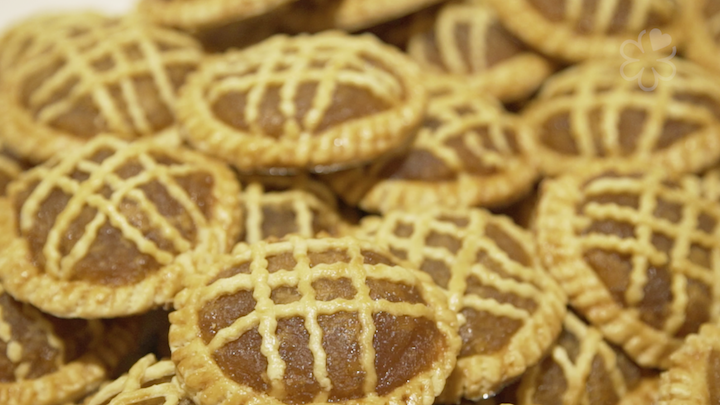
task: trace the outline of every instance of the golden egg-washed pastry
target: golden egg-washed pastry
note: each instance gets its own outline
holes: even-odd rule
[[[455,85],[432,89],[424,120],[413,142],[407,150],[379,159],[369,165],[340,172],[323,177],[346,202],[371,212],[385,212],[395,209],[406,209],[438,205],[449,207],[496,206],[510,203],[528,192],[538,176],[531,130],[519,118],[504,111],[497,101],[474,90]]]
[[[168,303],[181,286],[184,265],[197,253],[208,254],[224,252],[233,245],[240,230],[239,186],[232,172],[223,164],[184,148],[169,148],[150,141],[127,142],[102,135],[70,154],[52,160],[25,173],[9,187],[8,196],[0,213],[12,226],[2,231],[14,234],[11,243],[0,255],[0,276],[7,290],[17,298],[31,303],[46,312],[63,317],[112,317],[144,312],[154,306]]]
[[[719,225],[720,207],[717,202],[698,196],[694,179],[668,177],[660,167],[650,165],[634,166],[611,162],[605,165],[590,165],[581,170],[543,183],[535,224],[539,252],[547,268],[560,283],[569,297],[570,305],[601,331],[609,341],[622,347],[635,362],[646,367],[667,367],[669,355],[678,348],[686,336],[697,331],[702,324],[717,319],[720,301],[717,297],[720,263],[717,258],[720,253]]]
[[[559,334],[566,309],[566,298],[557,284],[537,263],[533,239],[529,233],[513,224],[509,218],[494,216],[482,209],[443,209],[435,207],[418,212],[391,211],[382,217],[366,217],[361,223],[361,234],[381,247],[388,249],[401,263],[428,273],[437,284],[448,292],[450,309],[458,313],[460,318],[459,333],[463,342],[456,368],[438,402],[449,404],[456,403],[463,397],[474,400],[493,395],[542,358]]]
[[[262,183],[250,183],[245,186],[240,196],[241,203],[244,216],[244,226],[238,241],[249,243],[254,243],[269,238],[281,238],[290,234],[295,234],[307,237],[312,237],[320,233],[332,236],[337,236],[348,232],[342,230],[348,226],[344,224],[334,206],[328,204],[310,192],[300,188],[278,191],[266,190]]]
[[[0,285],[0,403],[7,405],[53,405],[76,400],[95,389],[108,378],[122,358],[133,352],[135,335],[139,332],[139,324],[136,319],[102,320],[61,319],[43,313],[30,305],[15,300]]]
[[[678,1],[670,0],[485,0],[496,9],[499,17],[505,27],[529,45],[548,55],[570,61],[578,61],[592,58],[617,56],[624,42],[629,39],[634,39],[644,30],[658,29],[671,34],[670,41],[675,41],[673,45],[679,43],[681,36]],[[655,42],[653,49],[665,43],[663,39]]]
[[[294,190],[303,190],[312,194],[325,204],[335,209],[337,208],[338,199],[335,193],[323,182],[316,179],[315,175],[305,172],[299,172],[293,175],[287,175],[284,170],[280,170],[280,174],[252,175],[238,174],[238,178],[242,184],[260,183],[265,192],[272,192]]]
[[[178,113],[184,134],[191,145],[198,149],[226,160],[243,172],[261,172],[276,168],[326,170],[362,163],[401,146],[409,140],[425,109],[426,92],[419,80],[417,66],[400,52],[369,35],[353,36],[339,32],[327,32],[322,34],[291,37],[278,35],[255,46],[208,60],[188,82],[179,99]]]
[[[495,11],[483,1],[471,2],[467,1],[462,3],[448,3],[438,12],[433,26],[428,30],[414,34],[408,44],[408,53],[427,73],[425,80],[450,80],[479,91],[485,91],[504,101],[513,101],[525,98],[532,94],[553,71],[553,66],[547,59],[530,50],[502,26],[498,20]]]
[[[637,365],[620,350],[608,344],[597,329],[589,326],[569,311],[563,323],[563,329],[557,341],[543,360],[528,370],[521,378],[513,394],[516,398],[515,405],[654,405],[652,399],[658,388],[658,372],[642,368]]]
[[[57,153],[78,147],[100,133],[111,132],[122,138],[131,139],[156,135],[171,128],[175,122],[174,114],[177,91],[183,84],[188,73],[195,69],[202,57],[201,47],[195,40],[184,34],[145,23],[139,18],[109,18],[84,14],[68,14],[55,17],[51,24],[44,24],[44,19],[30,20],[27,26],[15,27],[21,35],[6,41],[23,49],[12,52],[22,56],[15,66],[2,74],[0,102],[4,109],[4,117],[0,122],[0,134],[10,148],[22,156],[37,162],[46,160]]]
[[[720,33],[720,1],[716,0],[693,0],[685,2],[683,11],[684,21],[684,27],[687,33],[687,41],[685,55],[687,58],[703,66],[716,72],[720,71]]]
[[[175,303],[177,311],[170,314],[171,327],[169,336],[173,361],[186,388],[199,405],[232,404],[241,403],[296,404],[341,402],[351,404],[407,404],[430,405],[443,387],[454,366],[460,345],[455,314],[448,309],[444,293],[422,272],[397,266],[388,253],[372,244],[348,237],[313,239],[291,236],[287,240],[237,245],[231,255],[217,256],[208,266],[208,273],[191,283],[191,287],[178,294]]]
[[[137,12],[157,24],[189,30],[223,25],[230,22],[243,20],[266,14],[294,0],[140,0],[137,4]]]
[[[142,405],[146,404],[159,405],[195,405],[186,393],[178,380],[174,363],[168,359],[157,360],[154,355],[148,354],[137,361],[128,372],[111,382],[104,384],[99,391],[84,401],[82,405]]]
[[[37,35],[43,31],[61,32],[71,30],[85,30],[108,22],[109,17],[94,12],[75,12],[71,13],[40,14],[32,16],[13,25],[5,31],[0,39],[0,78],[28,57],[41,53],[57,39],[53,36]]]
[[[395,0],[391,1],[379,0],[298,0],[288,6],[287,10],[282,13],[283,22],[286,29],[297,32],[317,32],[334,28],[349,31],[358,31],[404,17],[432,6],[443,0]]]
[[[672,355],[670,360],[671,364],[669,370],[661,375],[659,405],[708,405],[720,403],[720,327],[715,324],[707,324],[702,326],[698,333],[688,336],[681,348]]]
[[[5,150],[0,141],[0,200],[6,196],[8,185],[19,176],[22,171],[27,168],[27,165],[17,159]],[[11,232],[0,232],[0,250],[6,249],[13,237]],[[0,215],[0,229],[7,229],[11,226],[10,217]],[[2,207],[2,203],[0,203],[0,207]]]
[[[654,72],[663,77],[673,77],[668,82],[656,77],[658,86],[652,91],[643,91],[637,80],[625,80],[619,70],[623,62],[612,59],[591,61],[560,73],[547,81],[534,102],[524,110],[523,115],[529,125],[534,127],[538,145],[537,154],[540,158],[542,170],[551,175],[562,173],[577,165],[581,167],[589,162],[613,158],[629,161],[644,159],[651,165],[662,166],[673,172],[696,172],[708,166],[720,157],[720,82],[698,66],[686,61],[672,59],[674,66],[639,61],[627,66],[627,76],[644,68],[651,78]]]

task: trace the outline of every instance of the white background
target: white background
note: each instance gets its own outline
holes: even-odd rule
[[[135,3],[135,0],[0,0],[0,30],[31,15],[44,12],[80,10],[96,10],[105,12],[111,14],[121,14],[131,9]]]

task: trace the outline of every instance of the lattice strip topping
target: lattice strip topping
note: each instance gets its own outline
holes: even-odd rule
[[[188,405],[192,403],[188,396],[180,386],[177,380],[175,366],[170,360],[157,360],[154,355],[148,354],[137,361],[128,372],[115,380],[101,387],[99,391],[83,403],[87,405],[127,405],[162,399],[162,402],[151,402],[158,405]]]
[[[53,40],[36,39],[34,47],[26,52],[29,56],[22,60],[22,69],[46,79],[24,96],[27,101],[25,107],[32,111],[36,122],[55,127],[55,121],[88,102],[98,110],[94,129],[86,129],[93,134],[103,131],[113,131],[120,135],[151,135],[165,127],[172,122],[155,122],[157,112],[147,106],[154,103],[142,99],[149,97],[146,91],[140,89],[142,80],[149,81],[154,87],[151,97],[157,97],[156,103],[167,111],[171,111],[175,103],[178,75],[182,69],[187,73],[198,64],[201,56],[200,47],[190,38],[175,32],[147,25],[134,18],[128,17],[120,20],[96,18],[93,24],[85,24],[79,29],[55,21],[48,32],[37,31],[38,38],[48,34]],[[73,15],[67,15],[66,19],[73,22]],[[29,74],[22,80],[28,80],[33,77]],[[88,134],[77,133],[72,135],[84,136]]]
[[[518,404],[546,403],[550,402],[565,405],[580,403],[588,403],[590,396],[608,401],[619,401],[640,384],[642,379],[651,378],[656,373],[641,369],[621,352],[608,344],[604,339],[600,331],[587,325],[574,314],[568,313],[564,321],[563,331],[548,357],[539,364],[531,368],[522,378],[517,391]],[[559,377],[554,369],[562,370]]]
[[[593,157],[616,156],[636,156],[647,157],[666,149],[707,128],[715,126],[720,105],[720,88],[713,82],[707,82],[701,71],[695,72],[693,67],[679,62],[674,82],[664,82],[652,91],[641,91],[636,80],[628,81],[618,74],[615,63],[591,62],[559,76],[547,83],[540,96],[542,103],[538,103],[528,115],[533,123],[540,128],[540,141],[548,148],[561,155],[573,155]],[[639,65],[649,72],[653,69],[664,78],[673,73],[667,65],[639,61],[634,65],[628,65],[626,73],[632,76]],[[651,86],[652,82],[643,81],[644,85]]]
[[[550,2],[539,2],[535,0],[529,0],[528,3],[534,7],[548,19],[554,21],[561,21],[574,27],[576,31],[586,34],[596,35],[607,34],[614,34],[618,32],[633,32],[643,30],[651,17],[668,19],[675,10],[674,2],[662,0],[603,0],[595,2],[588,0],[558,0]]]
[[[141,188],[158,183],[189,217],[190,224],[196,231],[208,226],[210,220],[198,204],[178,182],[178,178],[195,174],[203,174],[203,169],[192,163],[159,164],[156,160],[159,152],[149,144],[129,146],[121,141],[108,138],[101,139],[91,144],[80,153],[68,156],[55,164],[36,168],[24,182],[28,184],[39,182],[26,199],[19,213],[19,229],[24,234],[30,233],[36,225],[42,204],[48,200],[53,192],[59,190],[68,196],[68,201],[57,216],[49,232],[42,253],[45,258],[45,271],[61,279],[72,279],[76,264],[87,255],[102,226],[107,223],[120,231],[123,237],[137,247],[140,252],[149,255],[162,266],[171,263],[176,255],[193,249],[197,241],[189,238],[165,215],[161,214],[163,207],[158,207]],[[70,251],[63,255],[61,243],[88,207],[96,212],[85,226],[84,231]],[[167,246],[161,246],[146,237],[145,230],[139,228],[140,223],[160,231],[163,238],[171,243]],[[131,166],[137,172],[123,179],[117,172]],[[127,203],[135,207],[135,219],[128,218]],[[104,154],[111,155],[99,162],[95,161]],[[135,223],[138,214],[146,220]]]
[[[241,196],[246,218],[244,231],[241,239],[249,243],[253,243],[271,237],[281,238],[288,234],[292,233],[311,238],[320,232],[325,232],[336,237],[341,220],[334,209],[310,192],[301,188],[297,189],[292,188],[284,191],[266,191],[264,186],[260,183],[250,183],[244,189]]]
[[[605,175],[593,180],[584,187],[579,213],[572,221],[573,230],[578,236],[581,250],[588,261],[588,252],[599,251],[620,254],[630,267],[626,289],[623,293],[620,304],[629,308],[639,308],[647,297],[651,271],[667,271],[669,279],[668,292],[671,296],[665,318],[658,321],[662,325],[654,325],[670,335],[677,335],[688,316],[689,298],[686,291],[689,279],[702,283],[713,293],[713,285],[720,269],[717,219],[720,212],[714,202],[699,198],[683,185],[670,183],[663,173],[655,171],[641,174]],[[621,203],[618,196],[630,196],[637,201],[637,206]]]
[[[231,63],[214,73],[215,80],[211,88],[206,90],[209,104],[213,105],[229,94],[246,94],[247,99],[242,114],[250,132],[254,134],[269,134],[262,112],[263,105],[270,96],[270,90],[277,91],[277,108],[283,119],[282,134],[278,136],[296,139],[302,136],[321,132],[330,109],[334,107],[334,97],[339,87],[347,87],[365,91],[385,107],[394,106],[404,98],[406,92],[401,83],[379,54],[365,41],[350,41],[337,34],[300,38],[276,37],[249,52],[239,53],[230,58]],[[308,86],[312,86],[314,92],[304,108],[298,105],[298,101],[307,98]],[[307,112],[300,117],[301,108]]]
[[[259,352],[266,361],[264,390],[268,396],[284,401],[321,402],[343,400],[348,395],[374,402],[422,374],[433,372],[430,365],[447,355],[441,352],[452,347],[452,337],[439,334],[438,325],[455,318],[450,312],[440,316],[436,305],[444,305],[444,295],[421,282],[422,274],[395,266],[389,256],[370,244],[350,238],[336,239],[307,239],[297,236],[288,236],[285,240],[237,245],[231,257],[225,258],[214,273],[219,275],[191,293],[195,304],[180,311],[197,311],[200,329],[194,336],[202,335],[204,349],[216,362],[223,374],[241,385],[254,386],[245,380],[223,353],[250,333],[260,335]],[[390,327],[400,328],[390,335],[404,336],[403,328],[411,327],[413,335],[406,336],[414,342],[417,334],[433,341],[431,347],[419,342],[411,343],[412,350],[425,351],[414,355],[418,364],[412,365],[398,381],[384,373],[394,370],[380,370],[385,361],[376,350],[387,352],[394,343],[384,341],[382,337],[388,331],[376,330],[377,323],[390,319]],[[337,346],[326,339],[336,339],[337,330],[324,330],[342,325],[345,314],[354,320],[348,328],[357,328],[349,344],[357,357],[357,364],[337,364]],[[287,337],[281,334],[281,324],[300,318],[303,333],[307,333],[306,343],[310,359],[301,360],[286,353]],[[311,369],[309,393],[288,392],[294,386],[286,380],[291,368],[299,367],[289,361],[304,363],[303,370]],[[353,381],[342,381],[343,375],[330,375],[332,367],[350,367]],[[236,311],[229,301],[236,301],[237,308],[248,308],[229,318],[216,321],[218,314]],[[392,356],[407,356],[403,349],[393,350]],[[292,297],[277,295],[278,291],[292,291]],[[344,393],[348,387],[351,383],[353,394]],[[182,368],[189,359],[180,361],[178,367]],[[186,298],[180,298],[179,305],[183,307]],[[171,316],[171,323],[179,321]],[[306,350],[294,346],[292,350]]]
[[[379,228],[369,220],[366,226],[374,234],[373,238],[416,267],[422,269],[427,259],[444,263],[449,274],[445,283],[439,282],[440,286],[455,294],[462,294],[451,301],[451,308],[460,311],[463,307],[489,311],[499,316],[506,316],[516,319],[527,320],[532,314],[529,310],[502,303],[499,307],[494,299],[482,298],[466,291],[469,277],[476,277],[481,284],[491,287],[501,292],[532,300],[543,293],[534,270],[530,270],[531,263],[517,261],[526,259],[530,252],[524,251],[527,238],[503,220],[499,220],[479,210],[469,210],[454,213],[440,209],[435,209],[425,213],[418,213],[397,211],[387,214]],[[516,247],[521,249],[520,257],[513,257],[486,234],[488,226],[499,228],[508,238],[515,239]],[[434,245],[433,235],[450,235],[454,242],[447,243],[448,246]],[[497,274],[497,268],[489,268],[486,262],[476,260],[478,254],[486,255],[493,263],[502,269],[503,274]]]

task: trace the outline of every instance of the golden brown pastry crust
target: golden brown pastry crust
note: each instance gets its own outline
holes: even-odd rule
[[[51,36],[38,35],[39,30],[55,31],[59,29],[64,30],[71,28],[84,29],[108,22],[110,18],[101,14],[90,12],[77,12],[73,13],[52,13],[35,15],[19,22],[6,29],[0,38],[0,78],[28,57],[33,57],[42,52],[44,47],[50,45],[52,41],[56,39]]]
[[[697,181],[693,178],[673,178],[655,165],[633,165],[610,161],[603,165],[589,165],[575,173],[544,182],[534,224],[540,255],[546,267],[560,283],[569,298],[570,305],[603,333],[607,340],[621,347],[637,363],[646,367],[667,367],[669,355],[678,348],[687,334],[692,333],[702,324],[717,319],[720,308],[715,297],[718,291],[718,263],[709,258],[718,254],[720,247],[717,236],[720,209],[715,202],[698,196]]]
[[[593,3],[589,10],[584,9],[588,3],[572,0],[553,0],[549,1],[527,0],[487,0],[489,4],[495,8],[503,24],[523,41],[547,55],[570,61],[579,61],[593,58],[616,57],[625,39],[632,38],[645,29],[661,28],[663,33],[670,33],[676,44],[682,41],[682,26],[677,16],[679,7],[674,1],[662,0],[633,0],[623,1],[601,0]],[[548,15],[544,15],[538,8],[545,8]]]
[[[718,359],[720,352],[720,328],[715,324],[705,324],[698,333],[688,336],[681,348],[670,357],[670,369],[661,375],[658,405],[708,405],[716,403],[718,399],[717,385]]]
[[[703,69],[689,62],[676,59],[672,60],[673,66],[649,61],[639,61],[627,66],[629,76],[642,67],[649,74],[657,69],[661,77],[673,77],[667,81],[656,78],[658,86],[654,91],[643,91],[636,80],[626,80],[619,72],[623,60],[610,59],[589,61],[571,68],[549,79],[543,86],[537,98],[522,112],[526,122],[535,129],[541,170],[550,175],[555,175],[579,168],[590,162],[600,162],[608,158],[630,161],[646,160],[649,164],[661,166],[675,173],[697,172],[712,164],[720,157],[720,139],[718,135],[720,119],[720,83]]]
[[[691,1],[686,1],[683,6],[683,26],[687,32],[687,39],[685,55],[689,59],[715,72],[720,71],[720,58],[718,55],[719,45],[717,40],[720,17],[717,1],[713,0],[693,0]]]
[[[131,405],[150,401],[154,404],[161,405],[191,405],[192,403],[177,379],[175,365],[169,359],[157,360],[153,354],[148,354],[140,359],[131,367],[129,371],[113,381],[104,384],[95,394],[83,401],[82,405]]]
[[[15,28],[4,41],[8,46],[0,58],[15,66],[2,73],[1,104],[8,116],[0,122],[0,132],[10,148],[23,157],[36,162],[46,161],[56,153],[76,148],[101,132],[111,132],[122,138],[131,139],[154,136],[173,129],[176,91],[184,81],[186,75],[195,68],[202,58],[201,46],[188,35],[151,25],[138,17],[110,18],[94,14],[79,13],[35,18]]]
[[[368,35],[352,36],[338,32],[327,32],[311,36],[305,35],[290,37],[279,35],[239,52],[232,52],[206,62],[183,89],[178,105],[178,118],[184,128],[183,133],[191,145],[198,149],[222,158],[244,172],[266,172],[274,168],[324,170],[330,170],[362,163],[399,147],[406,143],[419,123],[425,108],[426,92],[418,80],[418,70],[414,63],[396,50]],[[351,107],[342,105],[343,101],[356,103]]]
[[[301,0],[289,5],[287,12],[283,13],[284,26],[295,32],[318,32],[329,29],[340,29],[346,31],[358,31],[400,18],[422,10],[438,3],[443,0],[396,0],[392,1],[374,0]]]
[[[66,344],[54,330],[49,317],[27,304],[20,303],[8,296],[8,299],[21,306],[24,316],[36,322],[36,326],[46,332],[47,341],[58,353],[54,371],[36,377],[28,378],[26,374],[32,365],[22,363],[22,356],[19,363],[13,364],[15,380],[0,382],[0,402],[9,405],[51,405],[74,401],[93,391],[105,380],[109,377],[118,363],[135,349],[135,338],[139,331],[139,323],[137,319],[101,320],[91,320],[86,327],[90,339],[82,350],[80,356],[70,361],[64,361],[63,357],[70,354]],[[7,348],[7,355],[12,362],[13,353],[22,353],[26,342],[13,340],[12,324],[7,323],[6,315],[0,313],[0,323],[2,327],[0,339]],[[0,295],[7,295],[6,291],[0,287]],[[38,357],[48,356],[48,353],[39,353]],[[54,359],[45,358],[46,362]]]
[[[516,392],[518,405],[528,405],[540,403],[551,403],[563,405],[602,403],[653,405],[651,391],[657,388],[657,374],[648,370],[642,370],[636,365],[623,366],[620,356],[624,356],[609,345],[598,330],[587,325],[570,311],[563,322],[563,333],[544,360],[530,369],[522,376]],[[632,367],[627,372],[632,375],[626,375],[623,367]]]
[[[241,215],[238,199],[239,186],[232,172],[221,163],[184,148],[168,148],[151,140],[128,143],[106,135],[94,139],[72,154],[52,160],[27,172],[11,185],[7,205],[12,205],[12,209],[0,212],[1,222],[12,225],[3,231],[13,234],[13,239],[0,256],[3,285],[11,294],[48,312],[63,317],[113,317],[139,313],[169,302],[180,287],[187,264],[196,253],[220,253],[232,246],[239,232]],[[58,191],[69,198],[47,230],[46,240],[36,251],[32,251],[30,238],[37,237],[36,227],[48,220],[44,216],[53,214],[42,208],[43,216],[35,215]],[[108,273],[98,275],[87,269],[80,274],[78,265],[91,256],[100,261],[109,255],[113,249],[137,252],[137,260],[110,271],[106,267],[122,264],[98,263],[97,267]],[[138,276],[122,281],[102,281],[109,277],[122,277],[122,273],[151,262],[158,264]],[[118,232],[118,246],[95,246],[100,230],[109,226],[105,232]],[[200,175],[208,188],[185,189],[184,181]],[[175,222],[160,211],[178,205],[179,222]],[[88,220],[81,233],[69,237],[80,218]],[[44,266],[37,265],[32,252],[42,255]],[[164,188],[166,194],[151,195],[153,187]],[[68,240],[76,240],[71,248],[63,247]],[[153,240],[145,237],[160,229]],[[87,209],[91,209],[89,217],[82,217]],[[105,159],[97,163],[98,156]]]
[[[387,249],[405,265],[427,271],[436,283],[448,291],[450,308],[457,312],[461,321],[459,329],[463,344],[456,369],[448,380],[445,390],[438,399],[440,403],[456,403],[463,397],[474,400],[493,395],[542,358],[554,341],[560,331],[565,312],[566,297],[552,278],[536,262],[534,241],[529,233],[513,224],[508,217],[495,216],[482,209],[450,209],[433,207],[417,211],[392,211],[381,217],[365,217],[361,223],[360,235]],[[495,331],[490,329],[501,324],[515,326]],[[486,320],[472,323],[470,317]]]
[[[284,380],[287,365],[282,358],[275,329],[280,319],[300,316],[309,335],[307,342],[312,358],[311,375],[319,384],[318,391],[311,403],[326,403],[333,387],[326,362],[326,353],[318,318],[340,312],[356,314],[361,325],[356,348],[364,384],[361,392],[350,398],[340,397],[345,404],[432,404],[453,368],[460,343],[456,330],[456,315],[447,308],[446,296],[422,273],[394,265],[386,252],[369,243],[349,238],[306,239],[291,235],[286,240],[237,245],[232,254],[210,258],[206,273],[195,278],[191,287],[179,293],[174,304],[178,310],[170,314],[171,327],[169,338],[174,362],[185,388],[200,405],[254,403],[283,404],[275,395],[293,395],[285,391]],[[421,370],[402,384],[381,395],[376,391],[377,371],[373,337],[376,331],[373,317],[380,313],[430,320],[438,332],[439,351],[428,368]],[[253,330],[258,332],[263,343],[259,349],[266,362],[261,374],[267,385],[267,393],[237,382],[218,365],[216,352]],[[217,329],[205,344],[200,313],[208,305],[220,298],[231,296],[249,290],[256,302],[249,314],[228,320],[213,322],[212,327]],[[321,279],[351,280],[354,298],[315,298],[315,282]],[[371,280],[400,283],[419,295],[414,304],[398,296],[372,297],[368,286]],[[276,304],[270,290],[279,286],[296,288],[302,299],[286,304]],[[292,253],[293,263],[279,269],[270,269],[267,259]],[[342,251],[342,258],[314,263],[313,254],[336,254]]]
[[[137,13],[146,17],[151,21],[157,24],[190,30],[222,25],[229,22],[243,20],[262,15],[272,11],[295,0],[142,0],[137,3]]]
[[[529,50],[501,26],[494,10],[484,2],[449,3],[442,7],[435,17],[434,25],[427,31],[415,33],[409,40],[407,49],[409,54],[426,71],[426,81],[449,80],[478,91],[487,92],[505,102],[523,99],[531,95],[553,71],[553,66],[547,59]]]
[[[339,216],[335,208],[308,191],[298,188],[281,191],[266,190],[262,183],[253,182],[245,186],[240,197],[244,215],[244,225],[239,241],[251,244],[271,237],[280,238],[290,234],[295,234],[309,238],[315,236],[319,233],[324,233],[330,236],[339,236],[348,232],[344,223]]]
[[[531,129],[519,118],[504,111],[497,101],[490,97],[483,97],[478,91],[453,84],[432,90],[425,119],[410,147],[399,154],[379,159],[367,166],[340,172],[323,177],[346,202],[370,212],[387,212],[394,209],[414,209],[439,205],[445,207],[495,206],[509,203],[528,193],[538,176],[537,163],[533,155],[535,148]]]

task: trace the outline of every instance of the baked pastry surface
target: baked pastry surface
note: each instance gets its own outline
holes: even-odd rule
[[[341,402],[351,404],[432,404],[454,366],[460,343],[456,330],[456,315],[448,309],[445,295],[423,273],[397,266],[387,253],[371,244],[350,238],[305,239],[297,235],[284,240],[237,245],[232,254],[214,258],[207,267],[208,271],[177,296],[175,303],[178,310],[170,314],[171,327],[169,335],[173,361],[186,388],[200,405],[246,403],[295,404]]]
[[[319,198],[311,192],[300,188],[291,188],[287,190],[267,190],[263,183],[254,182],[246,185],[241,194],[241,200],[244,216],[244,225],[239,240],[248,243],[253,243],[270,238],[281,238],[290,234],[295,234],[310,238],[322,233],[331,236],[340,236],[345,227],[335,208]]]
[[[111,374],[120,361],[135,349],[135,338],[139,331],[138,319],[102,320],[62,319],[42,313],[36,308],[16,300],[0,286],[0,386],[0,402],[9,405],[53,405],[74,401],[93,391]]]
[[[202,57],[201,47],[194,39],[182,33],[148,24],[138,17],[111,18],[87,13],[78,13],[34,18],[10,31],[3,43],[5,47],[0,58],[13,66],[2,73],[0,98],[7,117],[0,122],[0,133],[9,146],[19,154],[35,162],[45,161],[57,153],[76,148],[101,133],[110,132],[121,138],[132,139],[157,135],[171,129],[175,122],[176,93],[188,74],[195,69]]]
[[[248,19],[266,14],[295,0],[142,0],[137,3],[137,13],[144,15],[151,21],[157,24],[191,30],[223,25],[230,22]]]
[[[603,333],[607,340],[621,347],[637,363],[646,367],[667,367],[670,354],[676,350],[687,336],[698,331],[702,324],[716,320],[718,315],[717,284],[719,266],[715,258],[720,248],[717,236],[720,210],[716,202],[698,196],[697,181],[693,178],[673,178],[656,166],[623,165],[611,162],[605,165],[589,166],[582,170],[544,183],[535,222],[539,251],[546,267],[560,283],[569,297],[570,305]]]
[[[552,63],[545,58],[530,50],[519,40],[505,29],[499,21],[495,12],[486,2],[476,1],[466,1],[457,3],[448,3],[437,12],[433,26],[427,30],[415,33],[409,40],[407,50],[409,54],[427,73],[425,80],[449,80],[478,91],[487,92],[504,101],[519,100],[530,96],[553,71]]]
[[[11,185],[6,203],[10,208],[0,213],[10,226],[2,231],[13,235],[13,239],[0,256],[0,269],[3,285],[15,296],[57,316],[94,318],[120,316],[144,312],[152,307],[168,303],[180,287],[187,262],[196,254],[223,253],[234,243],[240,230],[239,186],[232,172],[222,164],[185,148],[168,148],[150,140],[131,143],[103,135],[94,139],[72,154],[52,160],[25,173]]]
[[[533,155],[534,141],[530,128],[518,117],[508,113],[491,97],[486,97],[478,90],[453,84],[430,89],[430,98],[424,120],[413,143],[403,151],[377,160],[369,165],[332,174],[324,178],[345,201],[370,212],[387,212],[393,209],[412,209],[437,206],[449,207],[494,206],[508,204],[530,191],[538,175],[537,162]]]
[[[563,331],[547,357],[526,372],[522,377],[516,393],[517,399],[516,405],[545,404],[567,405],[601,403],[605,404],[650,405],[654,404],[651,392],[658,389],[658,373],[638,366],[620,350],[608,344],[598,330],[586,324],[569,311],[563,323]]]
[[[445,389],[438,399],[440,403],[457,403],[463,397],[474,400],[494,395],[542,358],[560,332],[565,312],[566,297],[552,278],[537,263],[534,242],[529,233],[513,224],[509,218],[496,216],[479,209],[445,209],[434,207],[412,212],[392,211],[381,217],[366,217],[361,224],[361,234],[390,252],[409,267],[417,268],[429,274],[436,284],[448,292],[450,309],[457,312],[460,320],[459,333],[463,342],[456,369],[449,379]]]
[[[661,375],[660,396],[658,404],[667,405],[677,405],[681,404],[694,405],[707,405],[717,403],[720,399],[720,328],[715,324],[706,324],[701,327],[697,334],[690,335],[679,350],[672,355],[670,360],[671,364],[669,370]]]
[[[408,142],[425,109],[426,91],[418,79],[418,67],[403,54],[369,35],[353,36],[338,32],[326,32],[321,34],[290,37],[279,35],[242,51],[227,53],[204,64],[183,89],[179,102],[178,115],[188,142],[197,149],[222,158],[244,172],[265,172],[275,169],[324,171],[360,164],[398,148]]]
[[[194,404],[182,387],[177,379],[175,365],[168,359],[157,360],[153,354],[148,354],[133,364],[129,371],[113,381],[105,383],[98,391],[84,401],[81,405],[134,405],[150,403],[156,405],[190,405]]]
[[[610,59],[589,61],[571,68],[549,79],[543,86],[537,98],[522,112],[528,123],[535,129],[541,168],[546,174],[555,175],[589,163],[614,158],[629,161],[645,160],[650,165],[659,165],[670,171],[681,173],[700,171],[715,162],[720,156],[720,138],[717,133],[720,116],[720,82],[706,71],[693,63],[677,59],[672,59],[672,65],[643,60],[624,65],[622,60]],[[625,80],[636,73],[650,80],[640,85],[637,80]],[[625,79],[620,71],[623,66],[627,69]],[[654,83],[658,87],[650,91]]]
[[[659,29],[663,33],[670,33],[675,45],[683,40],[682,22],[678,16],[681,12],[678,2],[671,0],[601,0],[592,2],[575,0],[485,0],[496,9],[503,24],[526,43],[547,55],[573,62],[594,58],[616,57],[625,40],[629,38],[633,39],[643,30]]]

